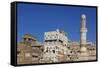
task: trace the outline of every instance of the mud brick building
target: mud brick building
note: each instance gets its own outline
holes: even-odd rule
[[[29,34],[25,34],[22,38],[22,41],[18,43],[17,50],[17,63],[20,64],[26,64],[39,63],[39,61],[41,58],[42,57],[43,45],[39,44],[36,38],[36,37],[33,36]]]

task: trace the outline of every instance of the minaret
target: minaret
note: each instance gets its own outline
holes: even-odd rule
[[[87,31],[86,24],[86,15],[84,14],[81,15],[81,22],[82,20],[81,24],[82,22],[80,33],[80,44],[81,46],[86,44],[86,35]]]

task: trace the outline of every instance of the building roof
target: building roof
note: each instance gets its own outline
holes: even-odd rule
[[[36,40],[38,39],[34,36],[30,34],[23,34],[25,35],[21,38],[30,38],[34,40]]]

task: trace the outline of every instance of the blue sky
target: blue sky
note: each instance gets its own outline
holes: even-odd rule
[[[17,8],[17,31],[18,29],[17,34],[17,41],[21,41],[22,36],[27,33],[31,34],[37,37],[40,42],[43,42],[44,36],[44,32],[49,31],[55,31],[57,29],[61,29],[68,33],[68,39],[72,40],[73,41],[79,41],[80,39],[80,35],[81,19],[81,15],[84,14],[86,15],[87,19],[86,26],[88,31],[87,34],[87,39],[90,41],[95,42],[96,40],[96,8],[83,7],[69,6],[57,6],[43,5],[31,4],[27,4],[19,3]]]

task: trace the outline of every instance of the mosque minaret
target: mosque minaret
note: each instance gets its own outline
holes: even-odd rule
[[[86,16],[87,15],[83,14],[81,16],[81,24],[80,37],[80,43],[81,45],[85,45],[87,40],[86,39],[87,30],[86,25]]]

